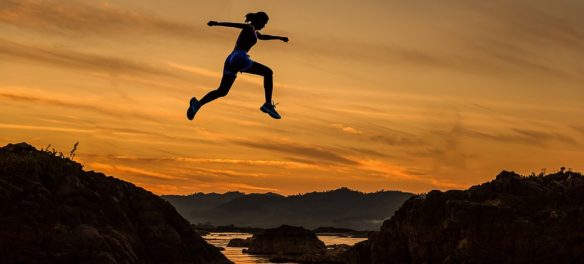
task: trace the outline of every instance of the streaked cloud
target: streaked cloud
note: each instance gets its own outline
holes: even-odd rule
[[[28,103],[42,104],[63,107],[93,112],[112,117],[126,117],[148,121],[158,122],[161,120],[148,114],[145,114],[133,111],[125,111],[121,109],[114,109],[110,106],[106,107],[99,103],[92,103],[82,102],[78,99],[69,99],[51,98],[48,96],[36,96],[29,93],[19,93],[7,92],[0,90],[0,98],[6,100],[11,101],[30,102]]]
[[[520,144],[543,147],[553,142],[567,144],[578,144],[578,142],[573,138],[569,136],[558,133],[534,130],[533,129],[513,128],[507,133],[502,133],[494,134],[478,131],[471,129],[462,127],[457,129],[460,136],[466,136],[481,139],[486,139],[505,143]]]
[[[348,150],[350,150],[362,155],[370,156],[383,157],[387,158],[392,157],[394,157],[394,155],[389,154],[374,150],[369,148],[355,147],[348,147]]]
[[[177,180],[177,176],[172,176],[161,173],[151,171],[133,167],[121,165],[116,165],[106,164],[95,162],[93,162],[86,165],[90,166],[92,169],[110,172],[117,174],[125,175],[129,174],[147,178],[152,179],[164,181],[172,181]]]
[[[83,70],[103,72],[114,75],[124,74],[135,75],[150,75],[177,78],[181,77],[171,71],[154,66],[144,62],[139,62],[117,57],[93,54],[64,49],[23,44],[0,38],[0,55],[6,59],[15,59],[24,60],[47,64],[53,66],[65,67],[76,70]]]
[[[302,160],[309,160],[315,163],[351,165],[356,165],[357,162],[349,158],[343,156],[339,154],[340,150],[335,148],[317,145],[301,144],[289,141],[278,141],[263,139],[257,139],[256,141],[252,140],[232,140],[232,143],[252,148],[259,149],[291,155],[298,157]]]
[[[241,190],[249,192],[279,192],[280,190],[281,189],[256,186],[251,185],[247,184],[227,183],[225,187],[226,190]]]
[[[359,130],[352,127],[341,124],[332,124],[332,127],[336,128],[346,133],[357,135],[362,134],[362,131]]]
[[[138,35],[142,34],[157,34],[169,36],[176,38],[201,39],[202,28],[207,25],[194,26],[165,19],[139,11],[127,9],[109,2],[83,1],[61,1],[39,0],[3,0],[0,4],[0,22],[10,24],[22,28],[26,28],[43,32],[69,33],[99,35],[114,35],[120,37],[130,34]],[[207,33],[205,38],[217,37],[217,34]]]
[[[62,132],[81,133],[92,133],[96,131],[88,129],[69,128],[65,127],[49,126],[27,125],[14,124],[10,124],[0,123],[0,128],[8,129],[27,130],[48,131]]]

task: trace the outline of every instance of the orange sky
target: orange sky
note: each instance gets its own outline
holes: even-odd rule
[[[92,169],[127,180],[161,195],[227,191],[297,193],[345,186],[364,191],[394,189],[415,192],[466,187],[490,180],[503,168],[525,174],[547,168],[548,172],[564,167],[583,171],[584,137],[584,1],[563,0],[385,1],[231,1],[155,0],[80,1],[1,0],[0,11],[0,144],[26,141],[40,148],[49,144],[67,153],[76,141],[80,142],[76,160]],[[250,52],[251,58],[271,67],[275,73],[274,99],[283,118],[275,121],[258,110],[263,102],[262,78],[240,74],[229,95],[204,107],[192,123],[184,115],[190,96],[200,97],[217,86],[225,57],[232,49],[238,30],[205,26],[208,20],[240,22],[248,11],[267,11],[271,19],[262,33],[288,36],[291,42],[269,41],[259,42]]]

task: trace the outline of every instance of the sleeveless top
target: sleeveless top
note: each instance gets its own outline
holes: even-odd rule
[[[256,31],[254,27],[250,25],[250,27],[243,28],[238,37],[237,42],[236,40],[235,50],[242,50],[246,52],[248,52],[251,48],[253,46],[257,43],[257,35]]]

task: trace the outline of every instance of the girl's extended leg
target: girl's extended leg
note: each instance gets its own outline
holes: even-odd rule
[[[257,62],[253,62],[252,66],[243,72],[264,76],[265,101],[268,105],[272,103],[273,79],[273,71],[268,67],[262,64]]]
[[[273,74],[272,70],[268,67],[262,64],[257,62],[253,62],[252,66],[248,69],[243,72],[264,76],[265,101],[265,103],[261,106],[260,110],[268,114],[275,119],[280,119],[281,117],[275,109],[275,107],[272,103],[273,79]]]
[[[217,89],[210,92],[202,98],[199,102],[201,106],[214,100],[220,97],[227,95],[236,78],[236,75],[230,74],[223,74],[220,85]]]
[[[199,101],[194,97],[190,99],[189,106],[187,110],[187,118],[192,121],[194,117],[198,111],[203,105],[212,101],[220,97],[226,96],[230,89],[236,78],[236,74],[223,74],[220,85],[217,89],[212,91],[208,93]]]

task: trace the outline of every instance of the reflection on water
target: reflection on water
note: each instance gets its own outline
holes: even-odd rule
[[[246,233],[211,233],[203,237],[207,242],[215,246],[226,248],[222,252],[227,258],[237,264],[264,263],[270,263],[267,256],[262,256],[243,254],[242,252],[243,248],[235,247],[227,247],[228,242],[232,239],[237,238],[245,239],[252,236],[252,234]]]
[[[232,239],[237,238],[245,239],[251,237],[253,234],[245,233],[211,233],[203,237],[207,242],[218,247],[222,247],[226,249],[222,252],[225,256],[236,264],[270,263],[268,256],[263,256],[243,254],[242,252],[242,248],[227,247],[228,242]],[[319,239],[325,243],[325,245],[342,244],[353,245],[356,243],[366,240],[366,238],[358,238],[335,236],[318,236]],[[295,263],[288,263],[291,264],[297,264]]]

